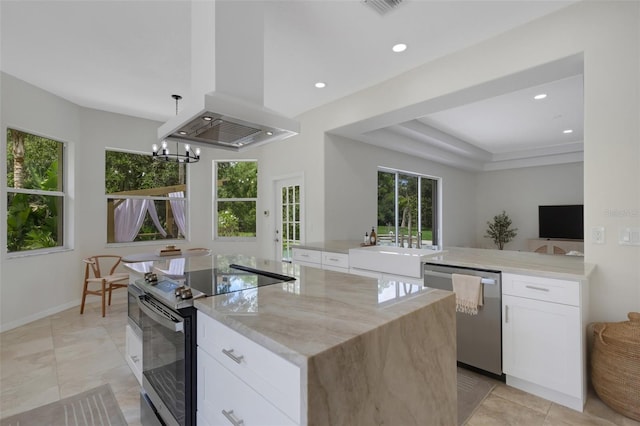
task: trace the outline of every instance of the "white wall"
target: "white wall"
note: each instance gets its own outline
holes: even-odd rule
[[[4,73],[1,76],[2,98],[2,158],[0,173],[3,179],[0,185],[6,186],[6,127],[14,128],[68,143],[68,166],[70,203],[66,214],[70,233],[68,242],[69,250],[52,254],[30,255],[20,257],[0,256],[0,330],[6,330],[80,304],[84,257],[100,253],[121,255],[154,250],[164,244],[134,245],[130,244],[106,245],[106,201],[104,189],[105,175],[105,149],[119,149],[146,153],[157,139],[158,122],[80,107]],[[213,249],[215,253],[243,253],[258,256],[258,242],[212,242],[212,180],[213,161],[243,158],[260,160],[260,149],[244,154],[215,149],[203,149],[200,162],[188,167],[187,176],[191,193],[189,206],[190,240],[184,243],[184,247],[205,247]],[[258,235],[264,235],[264,223],[258,219]],[[2,246],[6,248],[6,233],[2,232]],[[6,212],[6,198],[2,198],[2,211]]]
[[[302,121],[303,134],[296,139],[304,138],[306,146],[324,145],[326,131],[412,106],[554,61],[580,53],[584,54],[584,184],[585,228],[588,232],[593,226],[605,226],[608,237],[605,245],[595,245],[587,241],[585,247],[585,260],[598,266],[591,279],[591,320],[623,320],[627,312],[640,309],[640,247],[619,245],[614,237],[620,227],[640,227],[640,99],[640,2],[590,1],[576,4],[474,46],[426,64],[397,77],[307,113]],[[319,223],[324,228],[330,220],[329,215],[342,200],[329,198],[335,191],[324,189],[325,202],[332,210],[307,209],[307,221],[314,225],[313,239],[327,235],[327,229],[317,231]],[[292,158],[300,169],[317,169],[317,162],[322,161],[314,150],[302,156]],[[344,162],[328,148],[323,167],[326,174],[334,173],[333,166]],[[372,210],[374,194],[364,195],[362,202],[367,211]],[[323,194],[307,191],[308,196],[321,198]],[[287,152],[289,142],[285,141],[279,152]],[[362,220],[371,222],[373,211]]]
[[[583,163],[572,163],[567,164],[504,170],[479,173],[477,177],[476,197],[477,213],[475,218],[476,224],[475,230],[476,246],[483,248],[496,248],[490,238],[484,238],[487,227],[487,221],[492,221],[493,217],[504,210],[512,220],[514,228],[518,228],[518,233],[515,239],[506,245],[504,249],[528,251],[527,238],[538,238],[538,205],[573,204],[583,204]]]
[[[302,130],[299,136],[235,157],[225,151],[207,150],[198,166],[190,169],[189,179],[194,190],[191,214],[195,230],[191,243],[213,248],[217,251],[241,251],[273,257],[273,215],[258,221],[259,238],[255,244],[220,244],[211,242],[211,159],[259,158],[261,166],[259,184],[260,204],[259,211],[274,204],[273,179],[294,174],[303,174],[306,188],[306,241],[319,241],[332,234],[325,228],[343,200],[325,182],[325,175],[333,173],[333,165],[348,164],[347,160],[366,161],[350,151],[352,147],[337,145],[324,133],[332,129],[427,101],[578,53],[584,53],[584,105],[585,109],[584,144],[584,184],[585,228],[605,226],[607,234],[606,245],[593,245],[588,240],[585,246],[586,261],[597,265],[591,284],[591,320],[623,320],[628,311],[640,310],[640,247],[618,245],[615,237],[620,227],[640,226],[640,2],[589,1],[576,4],[472,47],[424,65],[376,86],[311,111],[300,117]],[[100,217],[102,177],[88,176],[104,168],[103,146],[135,146],[145,152],[155,138],[157,123],[84,109],[2,74],[2,142],[7,125],[67,142],[82,155],[73,160],[78,172],[75,199],[78,204],[100,199],[90,210]],[[74,242],[79,249],[70,252],[8,260],[3,256],[0,260],[1,324],[2,329],[76,303],[80,296],[81,258],[96,249],[105,250],[103,238],[95,240],[101,232],[77,204],[71,214],[76,214]],[[355,237],[361,233],[360,214],[368,224],[375,216],[375,194],[365,195],[358,203],[365,207],[352,214]],[[466,227],[465,218],[453,216],[450,220]],[[452,235],[451,242],[465,245],[462,237]],[[124,137],[125,132],[140,135],[135,141]],[[444,216],[460,214],[460,209],[454,209]],[[470,233],[474,239],[476,225],[474,220]],[[399,167],[408,160],[398,157]],[[121,249],[117,252],[136,251],[140,249]],[[6,176],[2,160],[1,176]],[[379,152],[371,149],[375,160]],[[355,195],[355,189],[344,188]]]

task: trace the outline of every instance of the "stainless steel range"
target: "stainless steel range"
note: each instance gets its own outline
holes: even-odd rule
[[[156,280],[153,275],[147,274],[146,279],[135,280],[134,285],[144,293],[138,297],[137,301],[141,314],[140,321],[143,339],[143,378],[141,398],[141,421],[143,425],[177,425],[184,426],[195,425],[197,380],[196,375],[196,312],[192,300],[202,297],[219,295],[294,280],[295,278],[233,264],[228,266],[160,276]]]

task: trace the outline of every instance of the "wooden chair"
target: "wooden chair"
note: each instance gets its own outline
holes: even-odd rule
[[[81,306],[81,315],[84,311],[85,301],[87,294],[98,295],[102,296],[102,317],[105,317],[105,299],[107,291],[108,293],[108,304],[111,304],[112,289],[128,287],[128,273],[116,272],[115,271],[121,261],[121,256],[113,255],[97,255],[83,259],[85,266],[85,270],[83,292]],[[100,283],[100,288],[96,290],[89,290],[89,283]],[[103,275],[101,268],[101,263],[104,270],[109,269],[108,274]]]

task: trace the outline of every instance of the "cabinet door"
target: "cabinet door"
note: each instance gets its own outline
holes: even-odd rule
[[[128,324],[126,327],[126,339],[125,343],[126,349],[126,361],[140,384],[142,384],[142,342],[133,329]]]
[[[519,297],[503,295],[503,369],[506,374],[576,397],[582,396],[581,374],[581,356],[582,352],[580,344],[580,311],[578,307],[546,302]]]
[[[198,418],[203,419],[209,426],[228,426],[234,424],[265,426],[284,426],[297,424],[256,392],[202,349],[198,347]]]

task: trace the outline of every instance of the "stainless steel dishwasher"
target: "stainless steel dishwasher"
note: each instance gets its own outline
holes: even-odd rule
[[[458,312],[456,316],[457,327],[457,359],[459,363],[502,377],[501,290],[501,273],[496,271],[447,266],[425,263],[424,268],[424,286],[452,291],[452,273],[462,274],[482,277],[484,303],[479,309],[477,315],[470,315]]]

